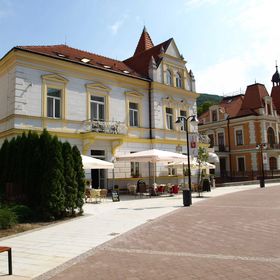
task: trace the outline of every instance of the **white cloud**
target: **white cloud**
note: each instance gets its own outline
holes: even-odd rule
[[[116,35],[121,27],[122,27],[125,22],[125,20],[129,17],[126,14],[122,16],[122,18],[116,21],[111,25],[110,24],[109,28],[113,34],[114,35]]]
[[[207,93],[217,94],[221,95],[225,94],[226,95],[239,93],[240,89],[243,90],[245,85],[249,82],[245,80],[248,76],[248,72],[251,66],[249,58],[233,57],[232,57],[212,65],[205,69],[197,73],[196,72],[197,88],[198,92]],[[250,83],[254,83],[251,80]]]
[[[212,5],[217,3],[221,0],[185,0],[185,6],[188,8],[197,8],[202,6],[209,5],[209,4]]]
[[[279,23],[278,16],[280,9],[280,1],[276,0],[249,0],[251,1],[239,2],[238,12],[232,18],[228,20],[227,24],[232,24],[245,38],[244,44],[238,54],[231,57],[224,57],[224,59],[196,73],[198,90],[215,94],[228,93],[238,91],[241,87],[244,91],[247,85],[252,84],[256,80],[257,82],[264,83],[270,93],[271,84],[270,79],[275,70],[275,60],[278,60],[278,66],[280,63],[279,28]],[[236,1],[233,3],[236,5]]]

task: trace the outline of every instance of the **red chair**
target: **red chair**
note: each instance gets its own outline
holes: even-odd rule
[[[179,190],[179,186],[177,185],[173,185],[172,188],[172,193],[174,194],[178,194]]]
[[[159,185],[157,191],[159,194],[163,194],[164,190],[164,187],[160,185],[160,187]]]

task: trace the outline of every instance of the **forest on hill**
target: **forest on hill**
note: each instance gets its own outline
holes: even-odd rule
[[[209,107],[215,104],[217,104],[221,101],[223,97],[218,95],[210,94],[200,94],[200,95],[197,99],[197,113],[199,117],[203,112],[207,111]]]

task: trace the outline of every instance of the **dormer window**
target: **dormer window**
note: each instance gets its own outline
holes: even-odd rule
[[[217,112],[218,111],[214,110],[212,112],[212,120],[213,122],[217,121]]]
[[[172,85],[172,75],[169,69],[168,71],[167,69],[166,74],[166,84],[168,85]]]
[[[82,58],[81,61],[81,62],[86,63],[90,62],[90,59],[86,58]]]
[[[267,113],[268,115],[272,115],[271,108],[271,104],[269,103],[267,103]]]
[[[176,76],[176,87],[181,88],[182,88],[182,80],[181,76],[177,71]]]
[[[58,53],[57,52],[57,56],[65,58],[66,56],[64,54]]]

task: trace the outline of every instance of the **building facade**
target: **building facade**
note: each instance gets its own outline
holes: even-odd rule
[[[12,48],[0,61],[0,145],[6,138],[9,139],[29,130],[40,132],[44,129],[73,145],[77,145],[82,154],[88,155],[112,162],[117,155],[155,148],[186,153],[186,132],[180,127],[176,127],[175,122],[178,116],[188,116],[196,113],[196,99],[198,95],[195,89],[195,80],[191,70],[187,70],[185,61],[172,38],[155,46],[154,45],[146,28],[144,28],[133,56],[123,61],[119,61],[73,48],[66,45],[40,46],[23,46]],[[86,177],[92,177],[94,187],[107,187],[113,184],[126,185],[129,181],[148,177],[153,170],[149,164],[116,162],[114,171],[92,170]],[[163,165],[159,165],[156,172],[163,179],[170,179],[170,170]],[[192,141],[196,139],[197,127],[190,127],[190,136]]]
[[[263,168],[267,176],[274,176],[280,168],[280,163],[279,124],[280,126],[279,111],[280,89],[279,82],[280,80],[277,68],[274,77],[278,75],[277,83],[274,81],[271,95],[269,95],[264,85],[257,83],[248,86],[245,93],[229,97],[224,97],[219,104],[211,106],[207,112],[203,113],[200,117],[199,132],[207,135],[210,139],[210,146],[218,155],[220,160],[216,167],[216,175],[225,179],[237,179],[241,180],[254,179],[260,176]]]

